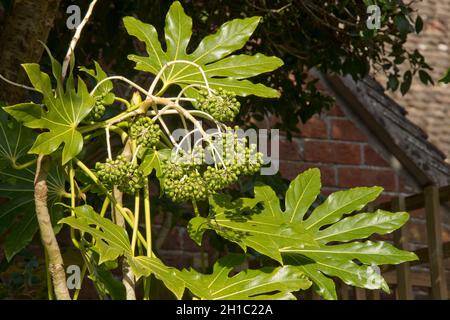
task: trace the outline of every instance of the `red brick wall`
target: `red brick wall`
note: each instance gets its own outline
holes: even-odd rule
[[[400,193],[408,193],[413,190],[390,166],[370,145],[367,136],[335,105],[330,111],[314,117],[305,124],[299,126],[301,133],[297,135],[289,142],[284,136],[280,143],[280,172],[286,179],[292,179],[307,168],[316,167],[321,170],[322,176],[323,191],[327,193],[340,189],[344,189],[359,186],[371,186],[378,185],[385,189],[384,196],[391,196]]]

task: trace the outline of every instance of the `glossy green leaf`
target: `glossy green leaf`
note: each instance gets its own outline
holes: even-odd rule
[[[261,17],[255,17],[231,20],[223,24],[215,33],[204,38],[192,53],[187,53],[187,48],[191,39],[192,31],[192,19],[186,15],[180,3],[176,0],[171,6],[166,16],[165,37],[167,50],[163,51],[155,28],[132,17],[124,17],[124,24],[129,34],[146,43],[148,57],[130,55],[129,59],[136,62],[136,69],[156,74],[170,61],[181,60],[189,61],[198,65],[203,69],[211,88],[216,89],[222,87],[240,96],[255,95],[263,97],[279,97],[279,91],[260,84],[256,84],[244,79],[277,69],[284,63],[276,57],[270,57],[260,54],[253,56],[244,55],[228,56],[233,52],[242,48],[255,30]],[[170,66],[164,71],[161,78],[165,89],[173,83],[182,87],[194,84],[205,85],[204,79],[198,68],[192,64],[178,63]],[[198,88],[191,89],[184,93],[190,97],[196,97]]]
[[[312,289],[318,294],[327,300],[336,300],[337,298],[336,289],[334,281],[330,278],[324,275],[316,263],[310,263],[301,256],[297,255],[284,255],[283,259],[286,264],[295,266],[307,276],[312,282]]]
[[[363,213],[353,216],[345,218],[338,222],[323,230],[320,230],[316,233],[315,240],[322,243],[326,243],[334,241],[344,242],[359,239],[363,239],[375,234],[383,235],[392,232],[405,224],[409,218],[408,212],[399,212],[393,213],[381,210],[378,210],[373,213]]]
[[[88,277],[92,280],[95,287],[101,298],[105,299],[108,294],[113,300],[126,300],[126,290],[124,284],[120,281],[119,277],[115,277],[105,264],[100,263],[98,254],[93,250],[86,250],[85,255],[85,260],[89,273]]]
[[[34,203],[34,186],[35,166],[33,165],[23,170],[17,170],[12,167],[12,163],[21,164],[26,163],[35,157],[27,153],[37,135],[32,130],[19,125],[14,119],[9,119],[6,113],[0,109],[0,196],[8,200],[0,205],[0,234],[5,240],[3,247],[6,257],[9,261],[19,252],[28,245],[33,238],[38,228],[35,212]],[[64,192],[65,182],[64,176],[59,165],[53,164],[48,176],[48,201],[50,213],[53,221],[60,215],[62,210],[59,206],[53,204],[60,201],[61,193]],[[54,231],[56,232],[60,231],[58,227]]]
[[[64,218],[59,221],[60,224],[64,223],[74,228],[92,235],[98,242],[100,241],[106,243],[114,252],[112,253],[102,249],[102,245],[100,245],[99,252],[101,261],[106,261],[113,260],[119,256],[114,253],[120,252],[122,255],[131,253],[131,247],[128,235],[125,229],[119,226],[108,219],[102,217],[96,213],[91,206],[85,205],[84,206],[76,207],[74,210],[76,216],[72,216]],[[102,256],[102,254],[106,254],[106,256]]]
[[[375,264],[379,265],[386,264],[397,264],[403,262],[417,260],[417,257],[414,253],[401,250],[385,242],[377,242],[368,241],[364,242],[354,242],[343,244],[323,246],[321,247],[311,247],[299,248],[296,246],[292,248],[286,248],[282,249],[282,253],[297,253],[310,258],[325,260],[329,256],[337,256],[343,259],[353,260],[356,259],[365,264]]]
[[[320,176],[320,171],[317,169],[309,169],[296,177],[290,184],[286,194],[286,218],[289,223],[302,221],[305,214],[316,199],[320,192],[321,185]]]
[[[90,75],[95,79],[97,83],[102,82],[94,93],[94,97],[103,96],[102,101],[103,105],[111,105],[114,101],[115,95],[111,92],[113,89],[113,82],[110,80],[104,81],[108,76],[106,73],[101,67],[98,62],[94,61],[95,70],[84,68],[86,67],[81,67],[80,70]]]
[[[8,261],[11,261],[12,258],[30,243],[38,229],[38,225],[36,215],[34,211],[31,210],[24,212],[24,214],[18,222],[14,226],[8,234],[4,244],[5,255]]]
[[[364,239],[375,233],[385,234],[400,228],[408,219],[408,213],[392,213],[380,210],[373,213],[361,213],[346,217],[344,216],[362,209],[382,192],[382,188],[376,187],[369,188],[365,187],[336,192],[332,194],[321,204],[316,207],[309,216],[305,215],[316,199],[320,188],[320,173],[315,169],[304,172],[292,181],[286,194],[286,212],[281,211],[278,197],[270,187],[256,184],[254,191],[256,197],[233,200],[226,196],[217,196],[210,199],[212,214],[207,218],[196,217],[191,222],[188,229],[190,236],[197,242],[201,241],[201,236],[206,229],[212,229],[225,238],[238,244],[244,249],[249,247],[286,265],[293,265],[303,272],[314,282],[313,289],[327,299],[336,299],[335,285],[330,277],[338,277],[347,284],[369,289],[381,289],[388,291],[388,287],[381,275],[376,272],[377,265],[396,264],[417,259],[414,253],[402,251],[387,243],[370,241],[358,242],[352,241]]]
[[[154,273],[155,277],[164,282],[164,283],[169,290],[174,293],[177,299],[181,299],[183,295],[185,288],[184,280],[179,274],[178,270],[174,268],[168,267],[161,262],[157,257],[153,257],[137,256],[139,257],[130,258],[129,263],[133,272],[137,279],[143,276],[147,277]]]
[[[75,215],[60,220],[60,224],[66,224],[73,228],[89,234],[96,240],[95,250],[99,255],[99,263],[116,260],[120,256],[125,256],[133,272],[137,278],[153,274],[159,279],[180,299],[184,291],[183,281],[177,277],[176,269],[165,266],[157,257],[134,257],[126,230],[106,218],[102,217],[94,211],[92,207],[85,205],[74,209]]]
[[[312,234],[307,232],[301,224],[287,223],[284,222],[284,215],[279,206],[279,201],[276,195],[270,187],[260,185],[255,187],[255,199],[240,199],[233,202],[228,196],[222,195],[213,196],[210,200],[210,204],[214,215],[209,218],[195,218],[194,222],[190,224],[189,232],[194,238],[198,242],[202,233],[206,228],[215,230],[218,234],[231,241],[238,243],[245,250],[248,246],[282,263],[282,259],[280,250],[297,242],[300,246],[309,245],[317,245],[313,238]],[[255,205],[261,202],[265,203],[262,211]]]
[[[154,169],[157,177],[161,177],[161,165],[163,160],[169,158],[171,154],[171,149],[164,149],[158,150],[154,149],[150,149],[145,153],[140,167],[146,177],[151,174]]]
[[[186,287],[196,296],[202,299],[213,300],[255,300],[266,299],[295,299],[291,292],[300,290],[304,290],[310,287],[311,283],[299,269],[291,266],[277,267],[265,267],[258,270],[252,270],[248,269],[240,272],[230,277],[230,272],[244,262],[244,255],[229,254],[215,263],[212,274],[207,275],[198,273],[194,270],[184,270],[180,272],[180,276],[185,282]]]
[[[23,121],[25,126],[32,128],[37,128],[47,131],[42,133],[38,136],[29,152],[31,153],[48,155],[54,152],[63,144],[62,161],[63,165],[80,153],[83,146],[83,138],[81,133],[77,129],[78,125],[90,112],[94,106],[95,100],[89,93],[85,84],[81,78],[78,79],[78,88],[75,87],[72,71],[67,77],[65,89],[61,77],[61,65],[49,54],[52,64],[53,74],[57,84],[54,92],[49,75],[41,71],[39,64],[24,64],[23,66],[34,88],[43,95],[43,103],[48,110],[39,112],[38,107],[31,104],[25,105],[17,105],[4,109],[19,121]]]
[[[349,190],[336,192],[330,195],[325,202],[318,206],[312,213],[310,217],[305,220],[304,225],[307,230],[318,231],[320,227],[337,222],[345,215],[361,209],[370,202],[376,199],[383,190],[382,188],[378,187],[366,188],[368,187],[362,187],[358,188],[354,188]]]
[[[15,105],[12,106],[4,107],[4,110],[12,116],[18,121],[23,123],[29,127],[30,127],[30,124],[37,120],[42,116],[43,110],[42,106],[34,103],[24,103]]]

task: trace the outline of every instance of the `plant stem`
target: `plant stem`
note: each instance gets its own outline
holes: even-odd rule
[[[62,256],[53,229],[50,216],[47,205],[48,191],[47,181],[46,181],[48,173],[48,163],[47,158],[43,155],[39,155],[37,162],[37,165],[35,179],[35,203],[36,213],[41,235],[42,241],[48,254],[48,268],[51,275],[56,298],[59,300],[70,300],[70,295],[67,287],[65,271]]]
[[[148,182],[149,184],[148,177],[147,180],[144,185],[144,197],[145,219],[146,230],[147,250],[147,256],[150,257],[152,256],[152,248],[151,227],[151,221],[150,196],[149,187]]]
[[[80,277],[80,288],[76,289],[75,294],[74,292],[73,300],[77,300],[80,292],[81,291],[81,287],[87,270],[87,264],[85,263],[84,262]]]
[[[140,195],[138,190],[135,195],[135,202],[134,219],[133,232],[132,236],[131,249],[133,256],[135,252],[135,250],[137,239],[137,234],[139,227],[139,221],[140,201]]]
[[[45,260],[45,264],[46,268],[45,267],[46,273],[46,277],[48,300],[53,300],[53,290],[51,276],[49,271],[47,267],[49,264],[49,259],[47,251],[43,243],[42,242],[43,246]]]
[[[106,197],[103,203],[102,208],[100,214],[101,217],[104,217],[109,206],[110,202],[109,198],[107,197]]]
[[[34,159],[29,161],[23,164],[18,164],[14,161],[13,160],[11,164],[13,168],[13,169],[18,170],[23,170],[31,166],[36,163],[37,159],[36,158]]]
[[[192,200],[192,201],[194,212],[196,217],[200,217],[200,213],[195,199]]]
[[[129,216],[124,209],[109,192],[106,188],[99,180],[95,174],[82,162],[78,159],[74,157],[74,160],[78,167],[86,173],[101,190],[108,198],[116,209],[130,226],[133,227],[133,221]],[[138,238],[146,247],[146,241],[145,239],[139,231],[138,233]]]
[[[114,99],[119,102],[124,103],[127,108],[128,111],[131,107],[131,105],[127,100],[116,96]]]
[[[93,0],[90,4],[87,12],[83,20],[77,28],[75,33],[70,44],[62,65],[62,78],[64,79],[66,75],[70,60],[75,48],[78,41],[81,35],[81,33],[84,27],[87,23],[89,19],[93,12],[94,7],[97,1],[98,0]]]
[[[73,216],[75,216],[75,212],[74,210],[76,206],[76,202],[75,185],[74,181],[75,173],[72,162],[70,162],[69,169],[70,192],[71,198],[71,209],[72,207],[71,214]],[[75,230],[74,228],[70,228],[70,233],[71,239],[73,243],[76,248],[79,248],[79,243],[76,238],[75,234]]]
[[[143,300],[150,300],[150,296],[151,282],[151,274],[150,276],[145,278],[144,281],[144,295]]]

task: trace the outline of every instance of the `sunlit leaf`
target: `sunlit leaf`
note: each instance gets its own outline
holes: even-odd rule
[[[223,24],[215,33],[204,38],[192,53],[187,53],[187,48],[190,42],[192,33],[192,19],[186,15],[180,3],[176,0],[171,6],[166,16],[165,37],[167,50],[163,51],[155,28],[132,17],[124,17],[124,24],[129,34],[146,43],[148,57],[130,55],[129,59],[136,62],[136,69],[149,72],[156,75],[168,62],[178,60],[188,61],[200,66],[203,70],[211,88],[216,89],[220,87],[233,92],[240,96],[255,95],[263,97],[279,97],[279,92],[262,84],[255,84],[245,79],[279,68],[284,63],[279,58],[266,56],[262,54],[228,56],[233,52],[242,48],[255,30],[261,17],[253,17],[241,19],[234,19]],[[170,66],[163,72],[161,78],[165,88],[173,84],[183,87],[194,84],[205,85],[204,79],[199,69],[194,64],[178,63]],[[198,88],[191,88],[184,93],[190,97],[197,97]]]
[[[198,217],[191,220],[188,229],[190,236],[199,244],[205,230],[212,229],[221,236],[240,245],[244,250],[249,247],[285,265],[296,267],[305,274],[314,282],[313,289],[327,299],[336,299],[334,282],[330,277],[338,277],[347,284],[364,288],[389,290],[385,281],[373,266],[388,264],[396,264],[417,259],[414,253],[401,250],[385,242],[355,241],[365,239],[374,233],[385,234],[400,228],[408,219],[408,213],[392,213],[380,210],[373,213],[359,213],[349,217],[345,217],[362,209],[370,202],[376,199],[382,191],[380,187],[358,188],[333,193],[307,216],[307,213],[318,195],[320,187],[320,174],[316,168],[304,172],[291,182],[286,195],[286,211],[281,210],[278,197],[270,187],[256,184],[254,191],[255,197],[233,200],[228,196],[216,196],[210,199],[212,211],[208,218]]]
[[[278,267],[266,267],[256,270],[247,269],[230,277],[230,273],[245,260],[243,255],[229,254],[215,263],[212,273],[207,275],[199,273],[194,270],[184,270],[180,272],[180,276],[185,282],[187,288],[196,296],[202,299],[213,300],[249,300],[272,299],[295,299],[291,292],[308,289],[312,283],[306,277],[298,268],[290,266]]]

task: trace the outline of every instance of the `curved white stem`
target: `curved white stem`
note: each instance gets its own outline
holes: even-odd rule
[[[153,97],[147,93],[149,92],[146,91],[146,90],[127,78],[122,76],[111,76],[104,79],[97,83],[97,84],[91,92],[90,94],[92,97],[95,92],[104,82],[112,80],[119,80],[127,83],[145,95],[151,98]]]
[[[106,137],[107,147],[108,157],[111,161],[112,159],[112,154],[110,140],[110,126],[108,126],[105,129]]]
[[[141,145],[138,145],[133,155],[133,157],[131,163],[135,163],[139,149],[140,149]]]
[[[187,134],[185,135],[178,145],[175,151],[175,154],[178,156],[179,151],[183,143],[188,137],[196,132],[197,132],[201,131],[197,128],[196,128],[192,130]]]
[[[190,84],[182,89],[179,93],[176,99],[175,103],[177,103],[178,104],[181,99],[182,94],[188,89],[191,88],[198,87],[207,89],[209,88],[203,85],[197,84]],[[212,91],[210,88],[208,91],[209,96],[210,95]]]
[[[176,64],[186,64],[191,65],[199,69],[200,72],[203,78],[205,85],[207,88],[209,94],[211,94],[211,90],[205,73],[201,66],[191,61],[185,60],[174,60],[169,62],[164,65],[156,76],[149,89],[148,94],[149,96],[153,95],[153,93],[158,82],[166,69],[170,66]]]

